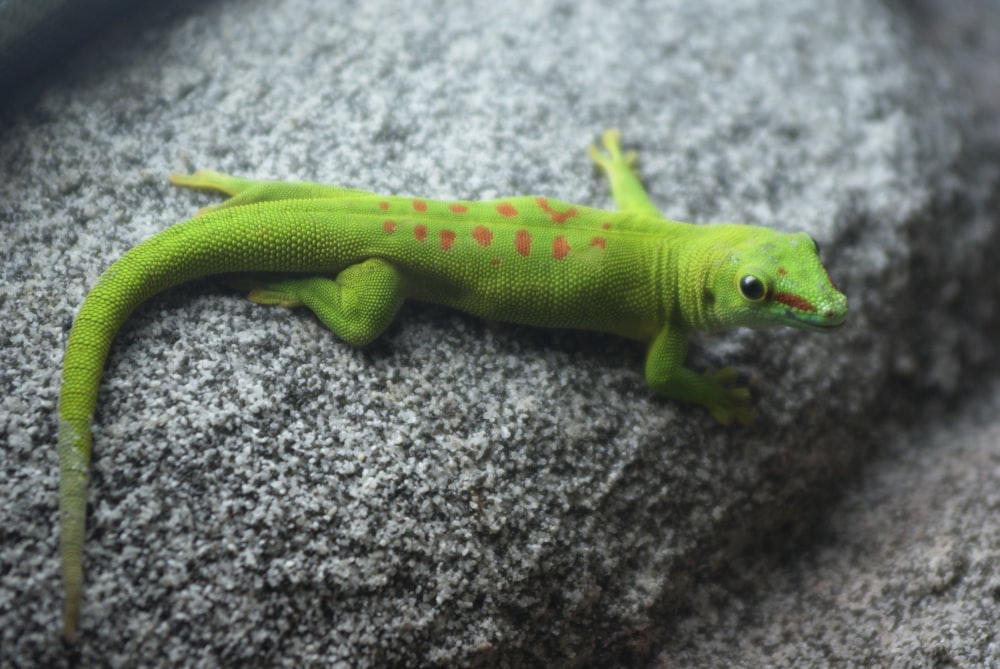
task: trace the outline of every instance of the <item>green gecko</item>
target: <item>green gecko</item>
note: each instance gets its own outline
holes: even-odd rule
[[[756,328],[779,325],[826,332],[844,324],[848,300],[830,281],[811,236],[737,224],[693,225],[666,220],[653,205],[637,177],[635,152],[621,153],[619,132],[611,129],[603,134],[604,152],[590,146],[590,156],[608,178],[618,211],[599,210],[532,195],[487,201],[439,201],[316,184],[248,180],[205,170],[169,178],[175,185],[214,190],[231,196],[137,245],[110,266],[88,294],[72,326],[65,353],[59,409],[61,560],[65,592],[64,635],[73,639],[79,619],[91,426],[102,371],[114,336],[138,304],[173,285],[210,274],[250,273],[234,280],[256,303],[308,308],[339,337],[353,345],[365,345],[383,332],[407,297],[446,305],[484,318],[540,326],[605,331],[637,340],[646,346],[645,379],[654,392],[668,398],[703,405],[720,423],[750,423],[749,392],[733,386],[734,374],[730,369],[703,375],[684,366],[689,333],[745,326]]]

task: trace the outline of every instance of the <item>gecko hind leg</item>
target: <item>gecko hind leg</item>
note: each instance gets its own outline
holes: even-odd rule
[[[352,196],[363,197],[376,197],[368,191],[310,182],[291,182],[264,180],[255,180],[229,175],[212,170],[202,169],[189,175],[176,173],[168,175],[169,181],[176,186],[213,191],[230,196],[226,201],[201,208],[195,215],[197,216],[227,208],[261,202],[294,199],[332,199]]]
[[[259,304],[309,308],[332,332],[351,345],[362,346],[374,340],[389,326],[405,299],[402,277],[396,266],[381,259],[370,259],[345,268],[333,279],[323,276],[277,275],[237,275],[229,278],[229,283],[238,289],[249,290],[248,298]]]

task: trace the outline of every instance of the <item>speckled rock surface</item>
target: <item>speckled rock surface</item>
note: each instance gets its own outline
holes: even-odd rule
[[[877,460],[868,464],[861,479],[828,512],[810,542],[782,560],[760,555],[730,571],[730,578],[693,589],[692,614],[681,617],[651,667],[1000,667],[1000,644],[996,632],[1000,625],[1000,524],[996,519],[1000,505],[997,483],[1000,478],[1000,385],[991,383],[961,411],[897,429]]]
[[[669,631],[651,667],[1000,667],[1000,577],[1000,513],[1000,384],[996,382],[995,350],[985,342],[973,349],[973,356],[985,362],[978,370],[966,366],[959,403],[918,401],[916,415],[890,415],[875,457],[860,470],[857,479],[846,478],[843,496],[817,516],[814,533],[788,547],[780,533],[770,537],[767,548],[730,563],[721,578],[707,579],[692,589],[689,612],[664,622]],[[1000,59],[1000,2],[926,0],[907,5],[920,49],[946,67],[962,99],[972,102],[973,110],[964,129],[970,166],[963,180],[966,188],[980,188],[994,227],[997,223],[1000,197],[1000,72],[993,64]],[[987,270],[979,289],[969,290],[963,299],[995,311],[1000,285]],[[994,317],[969,326],[994,338],[1000,329]],[[990,266],[996,268],[996,251],[987,250]],[[922,330],[931,339],[935,331]]]
[[[983,279],[996,266],[994,221],[983,215],[985,182],[963,179],[974,167],[963,126],[973,113],[948,74],[919,53],[908,17],[879,3],[729,2],[530,3],[514,11],[491,4],[282,1],[178,6],[128,20],[9,107],[0,137],[0,430],[4,523],[0,524],[0,664],[15,666],[147,666],[626,665],[667,658],[679,618],[701,600],[705,579],[724,581],[761,537],[802,537],[886,431],[885,416],[928,396],[955,397],[968,370],[985,367],[995,350],[983,327],[994,316]],[[610,203],[583,150],[608,125],[640,150],[651,195],[674,219],[741,221],[813,233],[853,309],[848,328],[830,337],[782,331],[741,332],[700,340],[691,364],[705,368],[734,364],[753,389],[759,422],[751,429],[723,429],[698,411],[654,398],[642,385],[642,350],[611,337],[485,323],[435,307],[409,305],[382,339],[362,351],[347,347],[306,313],[262,308],[207,280],[167,292],[141,308],[116,339],[104,377],[95,425],[82,639],[71,650],[60,643],[56,513],[55,407],[62,350],[73,314],[103,268],[126,249],[212,199],[167,187],[166,173],[200,167],[259,177],[320,180],[397,193],[474,198],[534,192],[598,206]]]

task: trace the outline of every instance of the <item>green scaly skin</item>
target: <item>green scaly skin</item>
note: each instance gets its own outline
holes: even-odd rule
[[[666,397],[705,406],[720,423],[751,422],[748,391],[734,386],[731,369],[705,376],[683,366],[690,332],[783,325],[821,332],[844,324],[848,302],[829,280],[813,240],[804,233],[788,234],[746,225],[692,225],[666,220],[652,204],[634,172],[635,153],[621,153],[617,130],[603,135],[604,151],[590,147],[591,158],[607,174],[619,211],[599,210],[545,198],[515,197],[483,202],[441,201],[384,195],[320,184],[253,181],[207,171],[170,176],[175,185],[215,190],[233,196],[135,246],[107,269],[85,299],[70,332],[64,362],[59,409],[61,556],[66,598],[63,633],[73,639],[80,612],[87,481],[91,446],[91,423],[103,367],[114,336],[131,312],[147,298],[179,283],[210,274],[249,273],[236,280],[256,303],[308,307],[336,334],[353,345],[363,345],[381,334],[407,297],[444,304],[484,318],[542,326],[606,331],[641,341],[648,347],[644,374],[653,391]]]

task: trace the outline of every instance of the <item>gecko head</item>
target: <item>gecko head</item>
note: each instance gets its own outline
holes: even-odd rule
[[[704,297],[705,319],[714,330],[742,326],[757,328],[783,325],[813,331],[829,331],[844,325],[848,308],[846,296],[835,287],[821,261],[817,243],[806,233],[787,234],[766,228],[733,225],[731,231],[723,230],[722,241],[713,245],[713,270],[706,284],[708,288]]]

